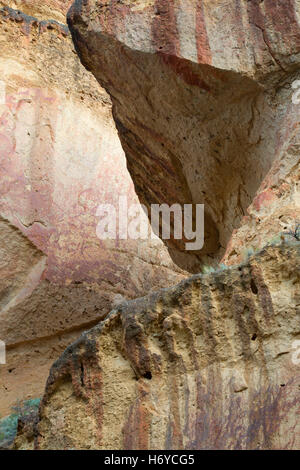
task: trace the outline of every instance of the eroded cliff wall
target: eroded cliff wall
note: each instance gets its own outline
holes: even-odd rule
[[[299,365],[295,358],[294,341],[300,338],[299,307],[299,242],[264,249],[243,265],[208,275],[197,275],[174,287],[128,303],[113,311],[106,320],[84,335],[68,349],[52,368],[40,411],[40,420],[35,432],[35,447],[41,449],[296,449],[300,446],[299,394]],[[27,444],[23,437],[16,440],[19,447],[33,446],[33,439]]]
[[[69,13],[69,22],[76,48],[83,63],[107,90],[112,98],[115,119],[137,193],[146,205],[153,203],[181,203],[206,204],[205,246],[197,255],[186,252],[183,258],[178,255],[184,251],[183,243],[173,240],[167,243],[177,263],[193,272],[199,272],[203,263],[214,264],[223,257],[226,263],[240,263],[244,240],[255,248],[260,248],[275,234],[294,227],[300,211],[299,190],[299,104],[292,100],[295,90],[293,86],[299,78],[300,35],[299,24],[300,2],[292,0],[240,1],[236,2],[204,0],[159,0],[131,2],[82,1],[76,0]]]
[[[97,238],[96,230],[99,219],[96,215],[98,204],[107,203],[118,204],[119,195],[127,196],[129,204],[139,204],[112,117],[110,99],[91,74],[84,69],[75,53],[67,26],[58,22],[63,19],[68,2],[1,2],[9,6],[0,9],[0,69],[1,91],[0,116],[0,204],[1,226],[0,309],[0,339],[7,344],[7,366],[0,366],[0,415],[8,414],[16,401],[41,396],[51,364],[80,333],[102,319],[120,299],[136,298],[152,290],[176,283],[182,276],[159,239],[141,242],[122,240],[101,241]],[[27,14],[8,7],[24,8]]]
[[[295,354],[300,332],[299,311],[299,229],[295,230],[299,213],[299,104],[293,97],[300,67],[299,1],[196,1],[164,0],[107,2],[103,1],[76,0],[69,13],[68,20],[75,45],[82,62],[108,91],[113,103],[113,113],[136,190],[144,203],[206,203],[206,241],[204,251],[191,255],[183,252],[183,246],[175,240],[166,243],[174,260],[191,271],[201,269],[203,263],[217,263],[222,256],[227,264],[239,263],[245,248],[258,249],[276,236],[283,243],[271,243],[242,264],[207,275],[197,275],[173,287],[123,305],[111,312],[107,319],[71,345],[52,368],[34,432],[34,445],[40,449],[297,449],[300,444],[299,413],[299,364]],[[33,444],[20,436],[16,444],[19,449]]]
[[[76,0],[68,16],[75,47],[82,62],[108,92],[113,105],[113,114],[136,193],[147,208],[153,203],[205,203],[205,248],[196,254],[186,253],[181,242],[174,239],[165,243],[176,266],[191,272],[199,272],[205,264],[216,265],[223,256],[224,263],[236,265],[205,275],[196,275],[174,287],[162,290],[140,299],[126,302],[113,310],[108,317],[69,346],[51,370],[37,420],[28,434],[20,432],[15,448],[63,449],[297,449],[300,445],[299,412],[299,292],[299,208],[299,100],[294,99],[300,67],[299,0],[247,1],[146,0],[109,2],[100,0]],[[34,273],[44,264],[44,250],[36,252]],[[15,262],[16,282],[22,282],[20,272],[27,259]],[[96,96],[94,109],[98,112],[108,95]],[[256,250],[266,246],[241,264],[245,250]],[[167,255],[165,267],[171,265],[167,254],[159,241],[159,252]],[[119,272],[119,265],[111,262],[111,276]],[[127,282],[137,272],[135,266],[126,277]],[[15,258],[13,246],[9,257]],[[60,264],[57,256],[53,268]],[[38,32],[45,27],[38,23]],[[76,164],[83,165],[82,156]]]

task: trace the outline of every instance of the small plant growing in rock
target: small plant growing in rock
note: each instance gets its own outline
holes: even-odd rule
[[[22,403],[23,402],[18,402],[16,406],[12,408],[14,412],[18,417],[20,419],[24,419],[29,416],[36,413],[38,409],[40,403],[40,399],[39,398],[35,399],[28,400]]]
[[[215,267],[211,266],[207,266],[207,265],[202,266],[202,274],[208,274],[215,273],[228,269],[228,268],[229,267],[222,263],[221,263]]]
[[[203,266],[202,267],[202,274],[209,274],[214,272],[217,270],[213,267],[211,266],[207,266],[205,265]]]
[[[285,232],[283,233],[286,235],[291,236],[297,240],[298,241],[300,241],[300,224],[298,221],[295,226],[295,229],[293,231]]]

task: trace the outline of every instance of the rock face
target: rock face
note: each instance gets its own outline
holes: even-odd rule
[[[295,96],[300,67],[300,1],[266,1],[160,0],[114,1],[76,0],[67,16],[77,52],[83,64],[109,93],[113,104],[113,114],[137,194],[147,207],[154,203],[205,203],[205,246],[201,252],[185,253],[181,242],[174,239],[166,243],[174,263],[190,272],[199,271],[204,264],[216,264],[222,257],[228,265],[240,262],[245,248],[258,249],[283,231],[295,230],[299,213],[299,99]],[[23,433],[16,441],[17,449],[33,446],[38,449],[296,449],[300,446],[299,409],[299,261],[299,236],[296,232],[280,244],[269,244],[242,264],[205,275],[196,275],[174,287],[162,290],[140,299],[124,303],[112,311],[106,319],[70,346],[52,368],[36,424],[29,440]]]
[[[172,285],[183,278],[182,271],[174,264],[160,239],[141,242],[134,240],[114,240],[100,241],[95,233],[100,218],[96,216],[98,204],[105,203],[117,204],[119,195],[127,196],[129,203],[139,203],[126,163],[112,117],[110,99],[91,74],[84,69],[75,53],[67,25],[59,23],[71,2],[53,1],[0,2],[0,21],[0,227],[0,338],[7,345],[7,366],[0,366],[0,415],[6,415],[17,400],[35,398],[42,395],[50,367],[66,347],[83,331],[98,323],[120,299],[132,299],[159,288]],[[24,8],[25,14],[9,7]]]
[[[82,330],[104,318],[116,295],[115,303],[142,295],[148,290],[172,284],[186,272],[199,272],[205,264],[216,265],[220,261],[233,266],[205,275],[198,274],[178,284],[136,300],[127,300],[111,311],[107,318],[70,345],[52,368],[37,419],[20,426],[15,448],[64,449],[298,449],[300,444],[299,409],[299,332],[299,228],[299,157],[300,1],[154,0],[76,0],[67,16],[74,43],[86,73],[73,52],[66,27],[50,20],[42,21],[6,9],[1,12],[5,45],[11,29],[18,52],[3,48],[3,76],[7,87],[1,131],[3,190],[0,222],[11,240],[3,259],[11,261],[13,277],[4,261],[0,321],[7,340],[24,373],[34,351],[38,351],[40,373],[55,353]],[[111,242],[99,245],[95,233],[97,203],[114,203],[120,194],[126,194],[131,202],[140,200],[148,209],[152,203],[205,203],[205,244],[203,250],[191,253],[184,251],[184,240],[145,242]],[[46,8],[27,1],[26,7],[40,18]],[[125,159],[112,124],[110,101],[130,176],[126,172]],[[277,243],[266,243],[270,238],[279,237],[282,231],[295,231]],[[263,248],[240,265],[245,250]],[[63,4],[53,1],[58,21]],[[6,384],[14,369],[6,370]],[[92,73],[111,98],[97,85]]]
[[[68,20],[75,45],[82,62],[108,91],[112,99],[115,119],[130,171],[139,197],[148,206],[152,203],[204,203],[206,208],[206,235],[204,249],[198,253],[186,253],[182,256],[183,246],[176,240],[171,240],[168,245],[177,264],[192,272],[199,272],[203,263],[214,264],[224,256],[224,261],[229,264],[240,262],[244,239],[255,248],[260,248],[284,227],[292,229],[300,212],[299,191],[299,104],[294,102],[292,84],[299,78],[300,56],[300,0],[258,0],[229,2],[225,0],[161,0],[108,2],[104,1],[76,0],[69,13]]]
[[[299,395],[300,371],[294,341],[300,338],[299,307],[299,257],[300,243],[296,242],[277,246],[269,246],[240,266],[205,275],[196,275],[176,286],[127,303],[112,311],[106,320],[84,335],[64,352],[52,368],[41,407],[39,422],[35,431],[35,447],[41,449],[296,449],[300,446]],[[17,447],[26,448],[24,437],[17,440]]]
[[[42,20],[54,20],[64,24],[66,19],[66,15],[69,8],[73,2],[70,0],[44,0],[40,1],[32,0],[5,0],[0,2],[0,6],[5,7],[9,7],[15,10],[19,10],[29,16],[36,17]]]

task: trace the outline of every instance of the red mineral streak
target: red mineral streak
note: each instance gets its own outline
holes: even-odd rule
[[[212,64],[212,57],[209,42],[205,21],[204,11],[203,0],[198,0],[196,8],[196,40],[197,44],[198,62],[205,64]]]
[[[120,4],[118,0],[111,0],[109,6],[107,14],[105,19],[103,23],[102,23],[106,30],[109,34],[117,36],[125,32],[126,21],[126,17],[130,14],[130,6],[128,5]]]
[[[254,207],[256,211],[260,211],[262,207],[265,207],[269,205],[276,199],[276,195],[274,193],[271,189],[267,189],[269,190],[264,191],[261,193],[254,199],[253,204]]]
[[[297,52],[300,46],[300,32],[295,9],[295,4],[294,0],[279,0],[275,2],[272,0],[265,0],[263,3],[259,0],[248,2],[248,12],[250,24],[256,37],[255,43],[257,49],[259,43],[261,51],[267,49],[269,53],[272,57],[274,62],[282,69],[284,68],[281,57],[283,50],[290,50],[290,53]],[[272,37],[276,34],[280,36],[275,48],[272,44]]]
[[[209,85],[192,70],[192,64],[188,60],[171,55],[167,55],[162,53],[159,54],[166,65],[167,65],[178,75],[189,85],[198,87],[206,91],[210,91]]]
[[[14,94],[7,95],[6,109],[0,118],[0,148],[1,152],[0,165],[2,180],[1,192],[3,196],[1,203],[2,214],[6,215],[40,250],[48,256],[47,266],[43,278],[62,285],[69,279],[76,281],[100,282],[104,279],[115,284],[121,281],[118,276],[113,275],[120,263],[117,255],[102,247],[101,241],[97,238],[96,229],[99,219],[96,215],[97,208],[100,203],[115,203],[116,195],[110,184],[112,163],[115,169],[114,178],[118,178],[120,190],[124,182],[125,166],[122,162],[122,157],[116,152],[106,156],[110,164],[102,165],[101,171],[91,175],[87,183],[71,184],[66,181],[61,184],[54,166],[54,156],[55,148],[52,144],[51,129],[55,129],[61,101],[49,91],[35,88],[18,91]],[[36,128],[41,138],[38,143],[34,139],[29,161],[22,160],[15,152],[15,136],[16,130],[14,121],[17,117],[26,132],[27,138],[31,140],[31,129],[26,106],[30,106],[30,110],[34,112],[34,123],[37,115],[42,119],[46,119],[48,125]],[[126,189],[129,203],[136,202],[132,181]],[[138,291],[133,282],[128,282],[130,286],[137,295]],[[56,189],[56,200],[52,200],[54,188]],[[10,199],[3,197],[9,192]],[[112,259],[110,266],[107,257]],[[124,267],[123,275],[127,274]],[[103,256],[106,261],[103,265]]]
[[[245,31],[243,27],[242,4],[240,3],[244,0],[235,0],[234,15],[234,26],[233,24],[234,31],[236,35],[237,41],[241,50],[242,50],[246,47],[245,44],[246,38]]]
[[[268,29],[271,29],[280,34],[280,42],[286,43],[286,47],[297,50],[300,46],[300,32],[299,25],[296,14],[296,9],[295,0],[265,0],[264,4],[265,14],[268,19]]]
[[[128,419],[123,428],[124,449],[147,450],[149,449],[149,440],[150,434],[151,416],[148,410],[149,404],[149,389],[148,385],[142,382],[138,382],[137,387],[137,397],[131,406],[129,412]]]
[[[157,51],[169,55],[178,55],[180,51],[180,46],[179,33],[177,28],[175,6],[174,0],[155,0],[155,13],[152,24],[152,38]]]

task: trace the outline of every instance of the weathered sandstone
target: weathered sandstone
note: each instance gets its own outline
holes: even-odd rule
[[[131,174],[139,197],[147,205],[154,203],[204,203],[206,208],[206,239],[204,248],[198,255],[186,253],[178,258],[184,246],[174,239],[169,243],[175,262],[190,271],[199,272],[203,263],[214,264],[223,257],[226,263],[236,263],[241,260],[244,240],[255,249],[261,248],[268,240],[281,231],[294,228],[296,218],[300,219],[299,184],[299,121],[300,105],[292,102],[292,83],[299,78],[300,56],[300,0],[231,1],[223,0],[151,0],[110,2],[98,0],[76,0],[70,10],[68,20],[76,48],[83,63],[106,89],[112,98],[114,115]]]
[[[73,2],[70,0],[44,0],[40,1],[34,0],[5,0],[0,2],[0,6],[5,7],[9,7],[15,10],[19,10],[29,16],[35,17],[43,21],[48,20],[54,20],[64,24],[66,19],[66,14],[69,8]]]
[[[39,423],[35,429],[35,447],[41,449],[298,449],[300,444],[299,396],[300,369],[293,356],[293,342],[300,338],[299,308],[300,298],[299,241],[269,246],[240,266],[205,275],[196,275],[176,286],[127,303],[112,311],[106,320],[85,334],[64,352],[62,356],[52,367],[40,411]],[[28,443],[21,434],[16,443],[17,448],[27,448]]]
[[[206,203],[206,242],[203,250],[195,254],[184,253],[182,244],[174,239],[166,244],[175,263],[191,272],[199,270],[206,264],[216,264],[222,257],[227,265],[238,263],[245,257],[245,250],[259,250],[273,237],[282,241],[270,244],[241,264],[205,275],[195,275],[176,286],[124,304],[113,310],[106,319],[70,346],[52,368],[34,431],[36,449],[296,449],[300,446],[299,409],[299,361],[295,361],[295,343],[300,337],[299,306],[299,236],[281,234],[296,230],[299,213],[299,106],[292,98],[295,91],[291,86],[299,77],[300,59],[299,1],[242,1],[149,0],[116,2],[76,0],[69,13],[68,19],[76,49],[84,65],[108,92],[112,100],[114,117],[138,197],[148,207],[153,203]],[[33,446],[21,434],[16,443],[17,449]]]
[[[7,366],[0,366],[0,415],[8,414],[16,401],[41,396],[50,367],[66,347],[83,331],[98,323],[111,309],[116,302],[141,296],[154,289],[172,285],[182,279],[182,273],[172,262],[165,247],[159,239],[142,242],[121,240],[102,242],[96,237],[96,229],[99,218],[95,216],[99,203],[117,203],[119,195],[127,195],[130,203],[139,203],[126,164],[126,160],[112,119],[110,99],[91,74],[84,69],[75,53],[67,25],[58,23],[70,2],[49,1],[41,2],[26,1],[22,2],[1,2],[9,6],[0,10],[0,69],[1,91],[0,114],[0,254],[0,339],[7,344]],[[9,7],[23,8],[28,15]]]
[[[299,100],[295,100],[295,85],[300,78],[300,0],[198,0],[76,0],[67,17],[77,53],[88,72],[77,62],[66,27],[42,18],[44,8],[27,1],[26,12],[37,14],[39,21],[6,10],[5,32],[12,21],[21,38],[17,63],[22,65],[22,73],[16,75],[16,65],[3,69],[10,71],[8,83],[17,83],[26,71],[26,80],[33,81],[32,70],[43,84],[36,121],[28,103],[12,108],[15,121],[6,120],[2,135],[9,195],[3,191],[1,223],[12,241],[4,252],[14,274],[4,262],[2,326],[11,342],[12,357],[22,358],[23,382],[28,383],[27,370],[33,373],[31,359],[33,351],[42,374],[63,346],[77,338],[79,331],[103,319],[111,305],[119,303],[104,320],[77,339],[52,367],[39,413],[31,423],[20,423],[16,449],[296,449],[300,447],[299,360],[300,323],[299,318],[299,228],[300,212],[299,189]],[[205,203],[205,249],[195,253],[184,252],[184,240],[158,241],[119,245],[112,242],[96,250],[94,213],[99,202],[114,202],[124,191],[133,202],[138,199],[148,207],[153,203]],[[222,258],[223,265],[210,274],[198,274],[177,284],[131,301],[148,290],[172,284],[186,272],[197,273],[209,265],[216,266]],[[17,166],[10,166],[8,135],[21,136],[25,152],[17,144],[13,150]],[[126,173],[125,160],[111,120],[110,99],[114,118],[130,174]],[[53,0],[57,22],[64,7]],[[29,176],[29,200],[21,184]],[[35,54],[25,56],[33,66],[24,65],[24,52],[33,50]],[[34,143],[25,135],[35,129]],[[107,146],[111,152],[107,162],[105,158]],[[19,259],[16,254],[19,246],[23,254]],[[104,88],[99,88],[90,71]],[[17,177],[9,184],[17,167]]]

